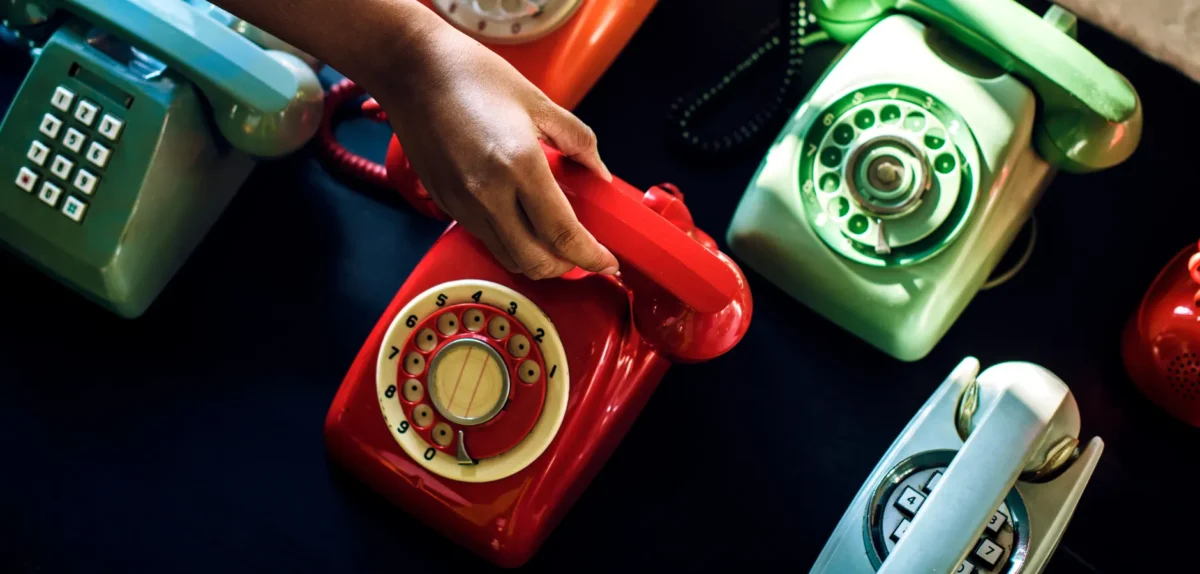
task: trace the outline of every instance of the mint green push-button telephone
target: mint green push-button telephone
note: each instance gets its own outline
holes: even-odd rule
[[[200,0],[0,0],[0,22],[29,45],[36,58],[0,126],[0,240],[7,248],[60,281],[121,316],[136,317],[146,310],[212,225],[259,159],[278,157],[298,149],[314,135],[322,116],[323,92],[308,57]]]
[[[1139,98],[1126,80],[1073,40],[1075,18],[1055,6],[1043,19],[1011,0],[819,0],[798,17],[818,23],[831,38],[851,44],[796,109],[749,184],[726,235],[732,251],[748,265],[827,318],[900,360],[917,360],[929,352],[985,282],[1025,222],[1056,169],[1082,173],[1109,168],[1125,160],[1139,144],[1142,118]]]
[[[814,564],[811,574],[1035,574],[1042,572],[1059,543],[1104,449],[1099,437],[1080,441],[1080,412],[1068,386],[1045,368],[1025,362],[1001,363],[980,372],[980,363],[970,356],[962,361],[908,424],[862,486]]]

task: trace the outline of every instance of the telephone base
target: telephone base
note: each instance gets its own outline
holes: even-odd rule
[[[216,138],[207,103],[186,79],[169,69],[153,71],[118,58],[133,58],[131,51],[105,50],[107,45],[78,26],[64,26],[52,35],[34,64],[0,126],[0,139],[8,152],[0,157],[0,170],[6,189],[0,190],[0,244],[43,272],[121,317],[135,318],[144,313],[203,238],[256,165],[253,159]]]
[[[324,432],[330,457],[400,509],[491,563],[511,569],[525,564],[559,523],[626,434],[672,362],[650,348],[630,323],[629,292],[616,282],[599,275],[534,282],[508,273],[493,263],[489,251],[455,224],[435,243],[390,304],[353,363],[328,412]],[[495,480],[472,480],[468,465],[461,481],[433,471],[430,466],[446,456],[442,474],[459,472],[452,447],[437,453],[431,446],[429,464],[415,459],[397,442],[414,434],[408,420],[391,429],[381,414],[381,402],[387,400],[377,389],[377,366],[389,328],[404,308],[419,295],[463,279],[503,285],[530,299],[554,324],[570,364],[569,392],[563,421],[544,451],[520,471]],[[543,372],[550,375],[553,369],[548,363]]]
[[[743,196],[726,236],[732,252],[761,274],[824,317],[899,360],[915,361],[927,355],[966,307],[1017,236],[1054,173],[1050,165],[1038,157],[1031,144],[1037,103],[1033,92],[1014,77],[993,70],[966,56],[915,19],[896,14],[877,24],[851,47],[799,106],[767,154]],[[930,182],[920,202],[908,207],[877,190],[874,198],[864,194],[865,179],[849,165],[873,142],[898,139],[915,142],[907,145],[926,157],[924,166],[916,159],[910,172],[925,175]]]

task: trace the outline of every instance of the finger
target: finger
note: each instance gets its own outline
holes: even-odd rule
[[[591,128],[567,110],[552,104],[547,112],[537,122],[538,128],[554,147],[567,156],[587,167],[599,175],[606,181],[612,181],[612,175],[601,159],[598,150],[597,136]]]
[[[570,270],[575,264],[558,256],[535,235],[529,222],[515,197],[511,203],[507,203],[494,209],[489,220],[491,227],[522,273],[532,279],[540,279],[558,277]]]
[[[517,190],[522,210],[528,219],[535,235],[558,256],[587,271],[611,275],[618,271],[618,262],[614,255],[596,239],[578,220],[571,205],[553,177],[544,157],[539,157],[535,168],[527,171],[530,175],[530,184]]]

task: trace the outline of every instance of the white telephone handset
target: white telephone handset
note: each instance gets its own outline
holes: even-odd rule
[[[1057,545],[1103,449],[1102,439],[1094,438],[1080,451],[1079,446],[1080,416],[1070,389],[1050,371],[1027,362],[1000,363],[981,373],[978,360],[969,357],[962,361],[903,431],[860,490],[812,569],[813,573],[850,574],[878,572],[884,574],[1034,574],[1042,571]]]

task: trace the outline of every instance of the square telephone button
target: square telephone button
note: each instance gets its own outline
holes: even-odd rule
[[[50,152],[50,148],[39,141],[34,140],[31,144],[27,152],[27,158],[38,166],[43,166]]]
[[[86,126],[90,127],[94,122],[99,110],[98,106],[86,100],[80,100],[74,114],[75,118]]]
[[[89,147],[86,156],[89,161],[98,167],[103,168],[107,163],[110,153],[110,149],[93,141]]]
[[[62,192],[61,188],[48,181],[43,183],[42,187],[38,195],[39,199],[50,206],[55,206]]]
[[[57,138],[59,132],[62,125],[62,120],[49,113],[45,113],[39,127],[40,132],[50,138]]]
[[[67,180],[74,166],[72,161],[61,155],[56,155],[53,161],[50,169],[53,174],[60,179]]]
[[[66,147],[71,151],[77,153],[81,150],[86,138],[85,134],[74,128],[68,128],[68,129],[62,140],[65,147]]]
[[[87,195],[92,195],[99,178],[85,169],[80,168],[77,173],[74,179],[73,184],[75,188]]]
[[[27,192],[32,192],[38,180],[38,175],[27,167],[21,167],[15,181],[16,185],[21,189]]]
[[[123,126],[123,121],[109,114],[105,114],[100,123],[98,129],[99,133],[111,141],[117,141]]]
[[[971,564],[964,561],[954,570],[952,574],[973,574],[975,571],[975,567]]]
[[[985,537],[980,542],[973,553],[975,558],[982,563],[987,565],[989,569],[994,568],[999,562],[1005,551],[1000,546]]]
[[[925,496],[915,490],[907,485],[894,504],[903,513],[911,517],[915,515],[925,500]]]
[[[63,112],[69,112],[71,104],[74,101],[75,95],[72,91],[62,86],[57,86],[51,100],[53,106]]]
[[[68,196],[61,210],[64,215],[76,222],[81,222],[88,206],[77,198],[72,196]]]

